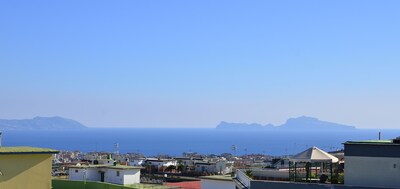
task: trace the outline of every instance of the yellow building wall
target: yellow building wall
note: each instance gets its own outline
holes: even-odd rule
[[[0,189],[51,189],[52,154],[26,154],[8,155],[4,155],[0,154]]]

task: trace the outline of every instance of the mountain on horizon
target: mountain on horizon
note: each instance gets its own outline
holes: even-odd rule
[[[288,119],[284,124],[277,126],[272,125],[274,124],[261,125],[263,124],[254,123],[250,124],[244,123],[230,123],[223,121],[218,125],[217,125],[216,129],[263,129],[278,130],[276,129],[283,130],[350,130],[357,129],[353,126],[352,126],[341,124],[326,121],[322,121],[316,118],[304,116],[300,116],[302,117],[292,118]]]
[[[53,117],[36,117],[32,119],[0,119],[0,129],[15,130],[47,130],[68,129],[78,129],[87,128],[86,126],[74,120],[61,117],[57,116]]]

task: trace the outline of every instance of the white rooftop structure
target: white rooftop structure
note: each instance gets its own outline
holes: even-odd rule
[[[135,184],[140,184],[140,171],[142,167],[127,166],[121,165],[114,165],[116,166],[108,165],[79,165],[75,166],[69,166],[69,180],[78,181],[87,181],[85,180],[94,181],[98,181],[102,182],[118,184],[122,185]]]
[[[314,146],[290,158],[290,161],[295,162],[320,162],[325,161],[333,163],[337,163],[339,161],[338,158],[337,158],[318,148]]]

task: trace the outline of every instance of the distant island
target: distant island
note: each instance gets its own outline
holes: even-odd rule
[[[36,117],[32,119],[0,119],[0,129],[9,130],[47,130],[68,129],[80,129],[87,128],[86,126],[74,120],[60,117],[56,116],[57,117]]]
[[[284,124],[277,126],[275,126],[271,124],[263,125],[256,123],[249,124],[245,123],[230,123],[222,121],[216,128],[217,129],[254,129],[277,130],[352,130],[357,129],[353,126],[346,125],[334,123],[332,122],[322,121],[316,118],[304,116],[300,116],[302,117],[288,119]]]

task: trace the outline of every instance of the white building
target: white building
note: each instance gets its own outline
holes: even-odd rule
[[[146,159],[144,158],[137,158],[139,159],[134,159],[129,161],[129,165],[132,166],[142,166],[144,163]]]
[[[195,171],[198,172],[214,173],[221,174],[227,174],[232,173],[233,167],[233,162],[224,160],[220,160],[216,162],[199,162],[195,163]]]
[[[400,188],[400,142],[399,138],[394,140],[364,141],[351,141],[344,143],[345,149],[345,173],[344,175],[345,185],[354,186],[359,186],[389,188]]]
[[[141,167],[126,166],[120,165],[110,166],[112,165],[86,165],[84,166],[73,166],[69,168],[69,180],[82,181],[86,180],[91,181],[97,181],[117,184],[124,185],[132,184],[136,184],[140,183],[140,171]]]
[[[112,159],[98,159],[93,161],[96,162],[96,161],[98,162],[94,164],[107,165],[113,165],[115,161]]]
[[[177,166],[177,160],[171,159],[161,159],[150,158],[146,159],[144,164],[150,166],[151,166],[161,171],[162,170],[167,167],[173,165],[173,166]]]
[[[196,164],[194,163],[200,162],[204,162],[204,159],[202,158],[185,157],[184,157],[178,157],[174,159],[177,160],[178,164],[179,164],[187,166],[193,166]]]
[[[200,177],[201,179],[201,189],[235,189],[236,186],[234,182],[233,181],[232,177],[223,175],[215,175],[213,176],[206,176]]]

